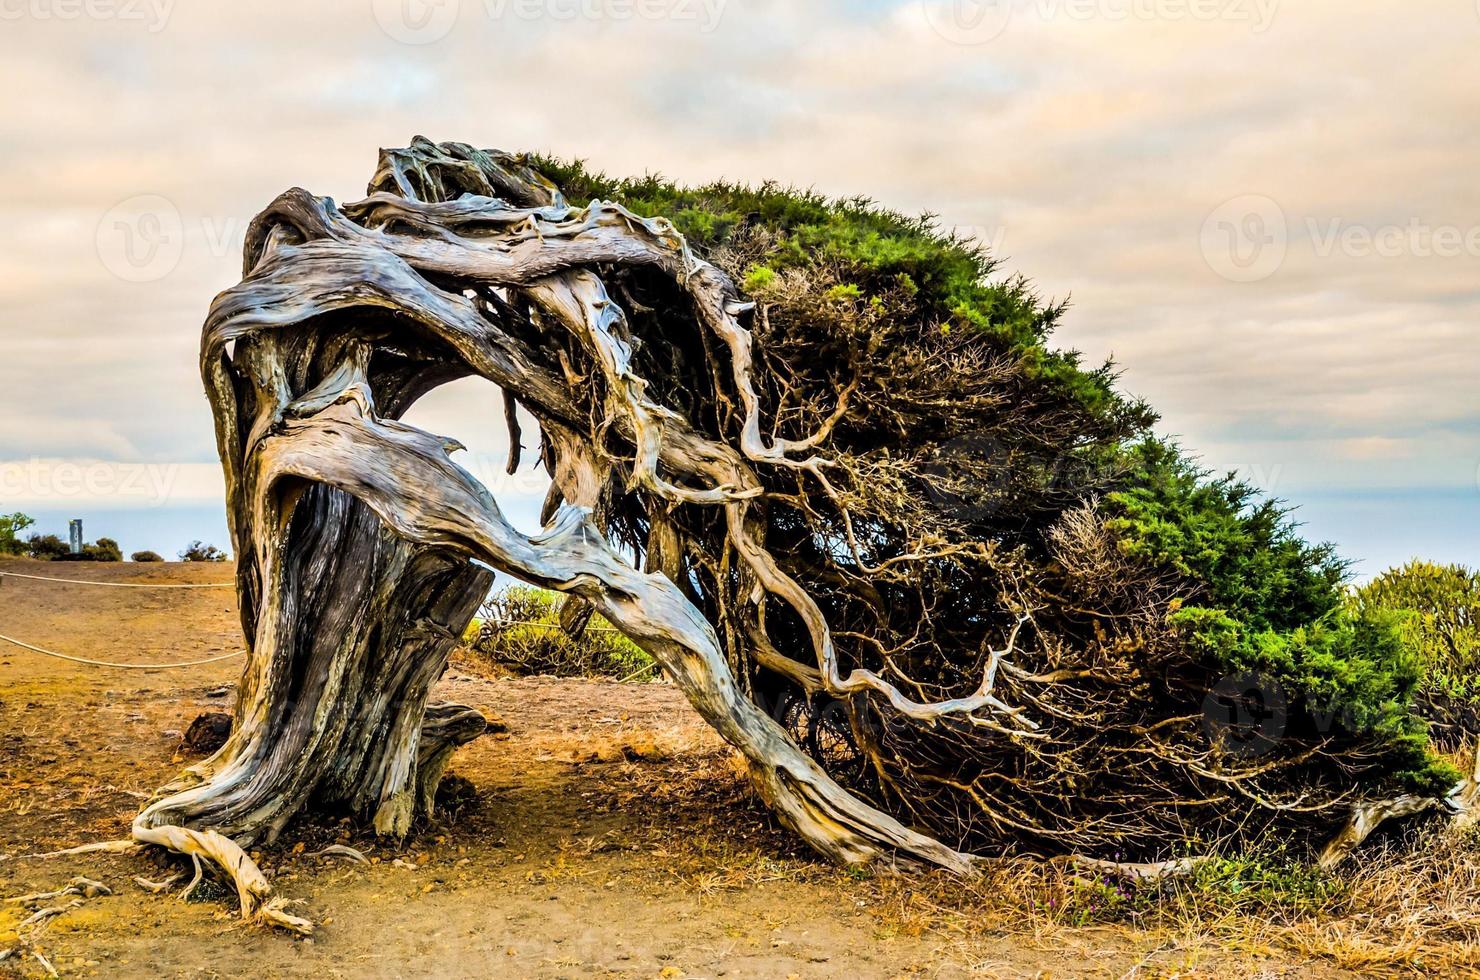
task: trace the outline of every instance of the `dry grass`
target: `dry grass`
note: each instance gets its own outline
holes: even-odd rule
[[[1197,976],[1199,962],[1220,952],[1298,954],[1366,975],[1480,976],[1480,839],[1456,836],[1440,828],[1413,830],[1367,849],[1344,871],[1330,876],[1280,854],[1219,862],[1187,880],[1137,885],[1076,870],[1063,862],[1023,857],[985,861],[980,879],[964,881],[933,873],[859,871],[833,868],[815,861],[751,794],[739,762],[726,752],[678,755],[663,765],[631,764],[612,768],[608,807],[652,812],[642,841],[625,841],[662,858],[662,872],[704,893],[716,895],[779,880],[798,880],[829,889],[840,903],[850,903],[876,916],[881,936],[936,934],[989,950],[992,937],[1008,936],[1047,947],[1072,930],[1134,931],[1158,941],[1156,969],[1148,965],[1138,976]],[[1167,974],[1168,961],[1181,965]]]

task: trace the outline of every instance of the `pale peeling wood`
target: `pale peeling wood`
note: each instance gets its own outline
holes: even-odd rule
[[[426,705],[429,691],[493,578],[487,566],[570,595],[570,626],[597,612],[654,656],[717,731],[746,756],[761,796],[814,848],[836,861],[916,860],[971,874],[973,859],[881,812],[839,786],[742,692],[724,644],[685,589],[686,547],[672,508],[714,508],[755,611],[725,626],[730,658],[748,656],[814,692],[880,696],[904,716],[927,723],[957,717],[1016,738],[1033,738],[1033,721],[995,696],[996,669],[1013,643],[994,653],[975,695],[934,703],[917,700],[871,670],[841,671],[823,610],[769,556],[756,502],[764,490],[758,467],[794,471],[828,495],[827,460],[814,454],[846,409],[850,388],[840,392],[836,411],[811,435],[791,440],[763,437],[745,300],[724,273],[695,255],[667,219],[639,217],[613,201],[573,207],[520,157],[418,139],[410,148],[384,151],[367,199],[342,207],[297,188],[280,195],[249,227],[241,281],[216,298],[202,332],[201,369],[216,424],[249,658],[227,745],[162,788],[135,823],[134,838],[212,862],[236,883],[244,914],[301,931],[307,926],[283,912],[242,847],[271,840],[308,806],[347,810],[398,836],[434,805],[436,785],[455,749],[483,731],[483,718],[470,708]],[[448,458],[458,445],[396,421],[415,400],[442,383],[472,375],[501,386],[515,467],[521,405],[540,422],[542,462],[554,477],[543,532],[528,537],[510,528],[488,492]],[[690,303],[697,329],[725,352],[740,414],[734,444],[703,436],[688,419],[656,399],[635,365],[639,343],[604,279],[613,269],[643,269],[668,278]],[[653,512],[643,572],[608,537],[602,509],[620,493],[643,493]],[[784,656],[763,634],[766,595],[789,605],[806,628],[816,663]],[[583,369],[545,347],[574,343]]]

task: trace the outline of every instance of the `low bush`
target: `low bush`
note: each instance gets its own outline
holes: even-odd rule
[[[6,515],[0,515],[0,555],[14,555],[24,553],[26,544],[19,537],[20,533],[34,524],[34,519],[22,513],[18,512]]]
[[[70,544],[55,534],[40,535],[34,534],[25,541],[25,553],[37,560],[67,561],[121,562],[123,558],[120,546],[114,539],[103,537],[94,542],[84,544],[81,552],[73,553]]]
[[[1416,664],[1420,676],[1416,707],[1435,727],[1435,737],[1440,743],[1453,746],[1480,736],[1480,573],[1460,565],[1441,565],[1417,560],[1387,571],[1351,595],[1351,605],[1357,615],[1371,617],[1386,616],[1396,620],[1401,647]]]
[[[648,655],[597,615],[572,637],[560,623],[564,598],[552,592],[524,586],[514,586],[495,593],[484,603],[479,616],[471,623],[464,641],[471,649],[510,671],[523,675],[539,674],[572,677],[604,676],[625,679],[635,674],[650,676],[644,669],[654,664]]]
[[[1421,664],[1423,690],[1465,700],[1480,698],[1480,573],[1459,565],[1441,565],[1417,560],[1387,571],[1354,593],[1353,606],[1362,613],[1396,613],[1400,620],[1402,641]]]
[[[25,552],[29,557],[40,560],[56,560],[70,553],[70,547],[68,543],[55,534],[42,535],[33,533],[25,541]]]
[[[130,555],[130,561],[147,563],[158,562],[162,562],[163,558],[157,553],[149,550],[144,550],[135,552]]]
[[[180,560],[188,562],[224,562],[230,558],[227,554],[213,545],[204,543],[200,539],[192,542],[187,548],[179,553]]]

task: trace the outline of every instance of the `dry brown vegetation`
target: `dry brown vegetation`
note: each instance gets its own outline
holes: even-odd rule
[[[257,853],[279,891],[321,924],[311,943],[242,924],[224,892],[202,893],[190,904],[145,891],[133,878],[161,881],[183,868],[166,857],[88,855],[32,862],[24,854],[121,836],[145,794],[182,763],[180,735],[197,714],[228,704],[239,661],[167,673],[98,671],[9,649],[0,652],[0,899],[59,888],[80,874],[112,888],[26,933],[63,976],[235,976],[246,963],[260,976],[626,976],[1344,977],[1362,974],[1458,976],[1480,973],[1480,852],[1472,841],[1389,837],[1335,878],[1299,871],[1273,857],[1215,868],[1194,881],[1130,888],[1060,863],[1023,859],[990,862],[976,883],[919,870],[846,871],[819,861],[757,801],[732,757],[671,686],[532,677],[491,680],[474,673],[480,661],[460,657],[437,689],[501,718],[508,729],[460,749],[438,819],[418,825],[403,844],[388,844],[357,823],[311,817]],[[141,662],[215,654],[235,643],[232,593],[83,590],[10,580],[0,590],[0,618],[10,631],[67,652]],[[44,566],[43,574],[171,583],[216,581],[229,569],[168,563],[143,566]],[[13,948],[24,907],[0,905],[0,949]],[[313,855],[335,842],[365,850],[368,866]],[[36,959],[0,962],[0,975],[44,976]]]

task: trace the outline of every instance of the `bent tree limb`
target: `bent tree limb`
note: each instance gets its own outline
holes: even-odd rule
[[[671,226],[600,201],[577,210],[517,158],[419,141],[411,149],[386,152],[368,200],[342,208],[294,189],[252,222],[244,258],[244,281],[217,298],[204,329],[201,361],[226,479],[243,626],[250,650],[231,737],[221,750],[162,789],[134,823],[134,839],[206,860],[234,880],[244,914],[305,932],[310,924],[285,912],[243,849],[273,839],[306,807],[339,808],[372,820],[378,832],[401,836],[433,803],[435,784],[453,749],[480,734],[484,720],[471,708],[427,704],[428,693],[498,569],[587,602],[663,664],[704,717],[749,760],[760,793],[782,819],[823,854],[847,863],[898,855],[970,873],[970,858],[903,824],[840,787],[740,690],[726,647],[694,597],[682,538],[666,522],[676,507],[717,509],[733,535],[748,587],[780,596],[805,619],[819,659],[814,667],[786,658],[798,676],[824,677],[842,694],[865,685],[914,710],[967,713],[1004,707],[987,697],[955,707],[925,706],[868,670],[840,677],[823,613],[767,556],[749,503],[765,491],[758,467],[818,473],[822,462],[807,454],[825,438],[765,441],[749,376],[745,306],[726,276],[694,257]],[[622,267],[649,270],[687,295],[697,324],[726,346],[746,419],[734,444],[702,434],[680,412],[656,402],[632,365],[635,338],[602,276]],[[459,446],[396,421],[417,398],[439,385],[473,374],[503,388],[508,420],[521,405],[539,420],[556,506],[544,532],[528,537],[509,527],[489,492],[447,458]],[[644,571],[603,533],[602,509],[621,486],[639,495],[655,529],[668,528],[668,575]]]
[[[1206,723],[1205,697],[1221,666],[1168,624],[1198,584],[1125,551],[1097,502],[1121,477],[1094,467],[1150,426],[1150,411],[1111,394],[1107,372],[1091,374],[1040,346],[1059,309],[1036,306],[1018,282],[976,297],[971,329],[950,330],[958,306],[916,305],[922,284],[903,272],[876,275],[865,298],[846,261],[775,236],[841,222],[843,247],[898,257],[934,253],[945,265],[910,269],[959,284],[991,267],[903,219],[844,202],[780,233],[762,218],[699,255],[670,222],[599,198],[576,207],[524,157],[422,140],[383,154],[365,200],[341,206],[295,187],[270,204],[248,228],[241,282],[216,297],[202,331],[201,364],[225,476],[243,631],[250,650],[230,741],[162,790],[135,821],[135,838],[202,858],[234,879],[246,913],[296,929],[244,853],[309,808],[351,812],[396,837],[432,808],[436,783],[454,750],[483,730],[473,709],[426,702],[496,571],[567,594],[566,626],[598,612],[661,662],[706,720],[747,759],[760,795],[815,850],[839,862],[910,859],[969,875],[979,846],[1122,855],[1149,873],[1194,830],[1212,848],[1270,831],[1322,835],[1364,801],[1360,780],[1379,758],[1365,734],[1298,736],[1243,752]],[[552,478],[537,535],[513,529],[488,490],[451,459],[459,444],[401,421],[416,400],[441,385],[473,376],[498,386],[510,435],[510,469],[521,466],[521,411],[537,424],[535,461]],[[731,189],[715,211],[747,226],[758,200],[792,214],[817,202]],[[784,730],[767,708],[804,703],[837,716]],[[822,731],[852,758],[845,763],[821,750]],[[763,260],[792,257],[780,274]]]

